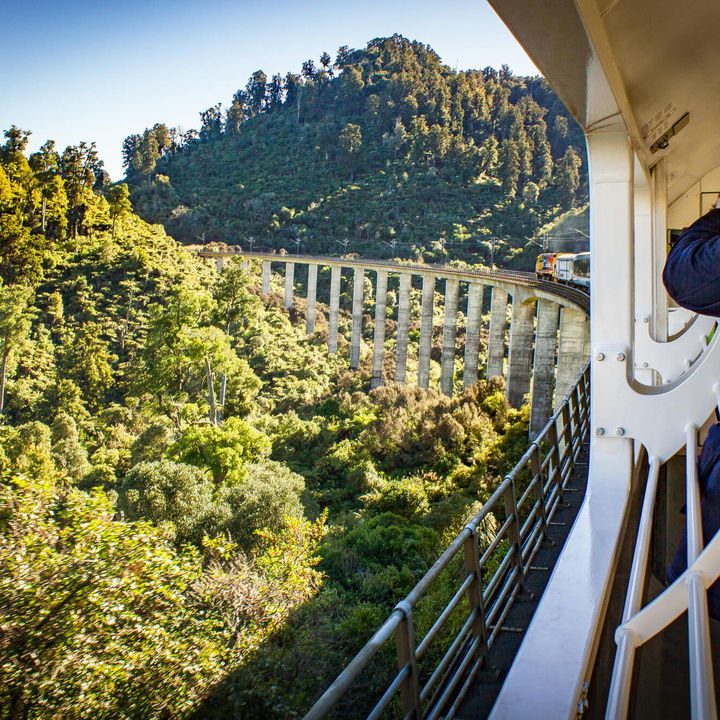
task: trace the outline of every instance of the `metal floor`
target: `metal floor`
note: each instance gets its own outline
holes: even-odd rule
[[[577,459],[575,469],[568,482],[564,496],[565,505],[557,508],[548,529],[548,542],[539,549],[526,576],[526,597],[517,599],[510,611],[496,640],[489,652],[486,667],[480,671],[462,703],[456,716],[460,720],[481,720],[488,716],[525,634],[584,498],[587,479],[588,445],[585,443]]]

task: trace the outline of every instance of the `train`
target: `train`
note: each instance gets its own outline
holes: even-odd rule
[[[536,275],[538,279],[547,280],[577,287],[588,290],[590,283],[590,252],[582,252],[580,253],[544,253],[539,255],[536,262]]]

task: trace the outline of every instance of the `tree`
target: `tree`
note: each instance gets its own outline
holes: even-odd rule
[[[110,208],[110,216],[112,220],[112,237],[115,238],[116,226],[117,220],[129,215],[132,211],[132,206],[129,199],[129,189],[126,183],[119,183],[110,188],[108,192],[107,197]]]
[[[222,119],[221,104],[219,103],[200,113],[201,121],[200,138],[203,142],[218,137],[222,134]]]
[[[30,332],[32,313],[29,306],[33,293],[29,287],[21,285],[0,285],[0,416],[4,411],[5,397],[8,363],[13,353],[17,351],[27,339]]]
[[[75,488],[61,489],[45,476],[28,477],[15,475],[0,481],[0,624],[7,642],[0,645],[0,667],[4,676],[0,688],[0,703],[7,718],[73,717],[88,716],[157,720],[185,715],[211,683],[220,679],[227,653],[217,633],[224,624],[208,603],[201,611],[193,587],[202,572],[202,561],[196,549],[173,549],[163,530],[143,521],[125,522],[115,520],[114,502],[99,489],[87,494]]]
[[[362,145],[362,133],[361,128],[357,125],[349,122],[341,131],[339,135],[339,147],[341,155],[341,161],[343,165],[350,173],[352,178],[359,162]]]
[[[133,160],[134,162],[135,155],[138,151],[138,147],[141,136],[138,134],[134,134],[125,138],[122,145],[123,168],[129,169],[134,166]]]
[[[161,460],[156,462],[141,462],[133,467],[126,477],[119,491],[119,506],[129,520],[149,520],[157,525],[168,522],[172,523],[175,531],[175,539],[178,544],[190,542],[200,544],[204,533],[213,534],[217,533],[218,519],[213,497],[215,488],[211,479],[198,467],[169,460]]]
[[[227,419],[221,426],[193,426],[186,429],[180,439],[169,451],[169,455],[175,459],[210,471],[216,485],[240,482],[245,476],[245,466],[249,463],[255,462],[269,455],[271,447],[270,439],[246,421],[236,417]]]
[[[252,74],[246,86],[246,90],[248,113],[251,116],[257,115],[265,109],[267,90],[267,77],[261,69]]]
[[[333,76],[332,63],[331,57],[327,52],[323,52],[320,58],[320,63],[323,68],[325,72],[329,73],[331,77]]]
[[[334,65],[336,69],[342,70],[348,62],[351,52],[347,45],[342,45],[344,46],[340,46],[337,52],[335,61]]]
[[[561,194],[561,205],[566,209],[574,206],[576,192],[579,186],[580,179],[579,172],[582,162],[572,146],[568,147],[563,156],[556,164],[556,181]]]
[[[518,180],[520,175],[520,160],[516,144],[511,140],[505,140],[500,146],[498,153],[499,172],[499,176],[502,183],[503,192],[510,197],[514,197],[517,191]]]
[[[316,73],[315,65],[312,59],[308,59],[307,61],[303,62],[302,67],[302,76],[308,84],[313,81],[315,77]]]
[[[62,176],[68,201],[68,219],[73,238],[77,238],[78,233],[85,218],[86,211],[93,201],[92,189],[96,175],[102,168],[103,162],[99,159],[94,141],[89,146],[85,141],[76,146],[68,146],[63,152],[60,163]]]
[[[269,109],[274,110],[282,104],[283,96],[283,77],[279,74],[275,74],[268,86],[268,95],[267,100]]]
[[[523,200],[526,205],[532,206],[536,204],[538,200],[539,194],[539,190],[538,185],[533,182],[528,182],[523,188],[522,194],[523,196]]]
[[[19,128],[13,124],[9,130],[4,131],[4,137],[6,138],[6,142],[2,149],[7,154],[23,153],[28,143],[32,131],[26,131]]]
[[[224,323],[226,334],[230,335],[237,325],[242,321],[242,329],[246,329],[252,324],[256,323],[259,318],[262,306],[261,300],[254,294],[249,291],[251,280],[248,273],[243,269],[240,259],[236,258],[231,261],[220,277],[214,289],[214,296],[217,302],[217,317],[219,323]]]
[[[227,397],[232,399],[237,412],[248,413],[252,407],[252,402],[260,387],[260,382],[250,369],[246,360],[238,357],[225,332],[208,324],[215,313],[215,303],[208,293],[190,285],[182,285],[169,292],[165,302],[151,307],[147,339],[143,355],[142,388],[154,397],[159,407],[175,424],[180,431],[184,422],[194,417],[185,415],[185,409],[196,411],[206,397],[210,422],[217,422],[226,398],[216,396],[214,381],[215,376],[226,377]]]

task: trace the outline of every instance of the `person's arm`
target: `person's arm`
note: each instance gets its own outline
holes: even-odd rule
[[[692,224],[681,236],[668,255],[663,274],[663,281],[668,293],[680,306],[705,315],[720,316],[720,197],[715,208]]]

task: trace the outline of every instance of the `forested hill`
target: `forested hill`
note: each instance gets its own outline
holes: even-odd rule
[[[363,51],[341,46],[333,63],[329,54],[304,62],[301,73],[269,78],[259,69],[236,94],[226,111],[218,104],[201,113],[201,128],[183,133],[159,123],[125,140],[123,151],[134,209],[146,220],[163,223],[170,234],[184,243],[220,241],[263,248],[338,253],[340,242],[348,241],[346,250],[364,255],[463,260],[489,263],[491,236],[500,237],[496,259],[501,265],[531,236],[562,213],[587,201],[585,150],[580,130],[542,77],[514,77],[507,67],[457,72],[446,66],[429,46],[397,36],[372,40]]]
[[[27,158],[28,131],[11,126],[0,145],[0,720],[46,720],[96,717],[105,720],[298,720],[501,482],[527,446],[528,411],[509,408],[498,378],[462,389],[459,372],[454,398],[416,388],[421,291],[412,288],[407,384],[370,389],[373,328],[363,322],[360,370],[348,372],[352,278],[342,279],[339,353],[327,354],[328,308],[318,303],[316,333],[305,336],[304,299],[285,309],[280,278],[261,296],[257,261],[246,271],[237,257],[218,274],[156,226],[134,215],[125,184],[109,186],[93,144],[83,143],[58,152],[50,140]],[[382,655],[337,717],[353,720],[394,671],[394,655]],[[443,583],[416,617],[420,633],[442,599]],[[466,319],[459,313],[457,357],[460,364]],[[442,305],[437,301],[434,346],[440,345]],[[440,379],[439,353],[431,357],[432,386]],[[394,375],[393,353],[386,353],[385,378]],[[367,288],[363,316],[373,311],[372,288]],[[490,516],[483,529],[489,539],[499,524]],[[397,296],[388,292],[388,315],[395,317]],[[388,339],[392,342],[396,324],[388,317]]]

